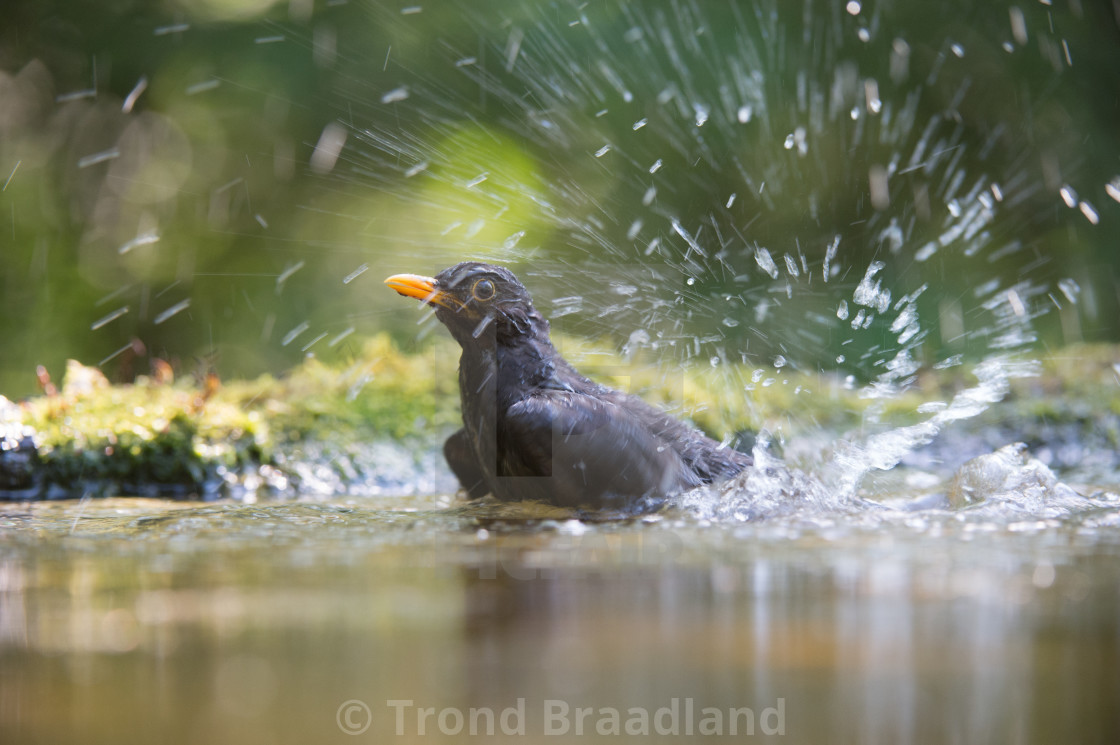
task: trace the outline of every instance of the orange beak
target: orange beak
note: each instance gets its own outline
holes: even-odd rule
[[[438,288],[435,278],[414,274],[399,274],[388,277],[384,282],[390,288],[405,296],[415,298],[429,304],[436,305],[453,310],[461,308],[462,304],[454,297]]]

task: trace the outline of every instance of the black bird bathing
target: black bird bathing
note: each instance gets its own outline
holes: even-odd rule
[[[551,343],[548,322],[534,307],[527,290],[509,270],[477,262],[465,262],[446,269],[434,277],[405,274],[390,276],[384,283],[399,293],[428,303],[462,348],[459,377],[463,426],[445,442],[444,452],[449,465],[471,499],[490,494],[503,501],[535,500],[563,506],[629,510],[696,486],[731,477],[752,463],[750,457],[718,442],[634,396],[591,382],[563,359]]]

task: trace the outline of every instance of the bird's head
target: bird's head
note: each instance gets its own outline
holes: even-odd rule
[[[504,268],[477,262],[464,262],[443,270],[434,277],[409,274],[394,275],[385,280],[386,285],[403,295],[419,299],[434,307],[436,316],[463,346],[489,332],[495,334],[499,342],[509,343],[520,337],[530,336],[541,331],[547,335],[547,323],[534,307],[529,293],[512,272]]]

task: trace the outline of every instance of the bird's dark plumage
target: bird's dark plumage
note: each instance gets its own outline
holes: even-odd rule
[[[644,499],[662,497],[734,475],[751,463],[749,456],[715,442],[692,427],[632,396],[590,381],[565,361],[551,344],[548,322],[540,315],[523,285],[507,269],[468,261],[446,269],[434,277],[395,275],[385,282],[399,293],[428,302],[462,348],[459,378],[464,427],[447,440],[444,450],[448,463],[471,499],[489,493],[502,500],[538,500],[564,506],[627,508]]]

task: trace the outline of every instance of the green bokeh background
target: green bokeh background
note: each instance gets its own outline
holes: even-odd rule
[[[151,355],[169,359],[184,373],[215,368],[224,377],[283,370],[306,354],[347,355],[341,333],[391,330],[403,340],[417,337],[417,312],[379,285],[388,272],[433,272],[461,258],[503,259],[520,272],[561,330],[625,342],[645,323],[695,337],[732,359],[741,350],[769,362],[803,317],[831,318],[871,260],[884,260],[883,282],[899,296],[925,283],[930,335],[921,348],[928,361],[989,351],[990,337],[978,333],[967,344],[937,331],[939,310],[955,302],[965,333],[972,330],[975,287],[991,280],[1008,287],[1021,275],[1046,291],[1031,299],[1042,345],[1119,338],[1120,207],[1106,186],[1120,175],[1120,36],[1115,3],[864,3],[856,14],[837,3],[441,3],[423,4],[252,0],[52,2],[6,2],[0,33],[0,338],[0,393],[14,399],[36,392],[36,364],[58,379],[68,357],[97,365],[118,380],[147,372]],[[837,125],[815,135],[807,158],[783,142],[805,116],[798,108],[804,82],[832,85],[846,69],[879,81],[880,96],[897,111],[918,91],[910,148],[931,116],[941,116],[962,150],[966,182],[984,174],[1019,194],[993,225],[992,249],[1019,240],[1021,250],[982,259],[948,251],[919,266],[912,253],[943,231],[942,215],[900,206],[895,214],[869,205],[867,168],[892,160],[897,143]],[[735,273],[756,268],[747,245],[768,245],[776,258],[802,249],[808,266],[819,266],[826,244],[839,233],[845,273],[835,285],[796,285],[777,320],[759,319],[758,304],[767,288],[736,289]],[[749,236],[724,241],[727,257],[689,262],[678,252],[648,251],[650,230],[681,243],[666,227],[671,214],[692,231],[731,194],[738,194]],[[713,109],[702,141],[673,142],[684,129],[657,102],[666,71]],[[756,72],[767,109],[741,137],[720,124],[720,101]],[[792,348],[799,364],[829,367],[844,338],[824,333]],[[332,121],[349,134],[340,159],[329,169],[312,167],[312,153]],[[896,215],[907,229],[905,245],[893,254],[861,230]],[[668,176],[652,208],[637,172],[663,156]],[[727,50],[741,50],[744,37],[758,50],[759,67],[738,76]],[[1067,184],[1092,205],[1098,224],[1064,204],[1058,189]],[[563,139],[548,140],[525,116],[530,98]],[[765,182],[766,196],[747,197],[733,159]],[[655,50],[637,61],[626,57],[637,27]],[[891,177],[892,205],[911,201],[907,176]],[[909,51],[905,75],[889,67],[899,39]],[[606,58],[634,99],[625,101],[600,62]],[[1075,308],[1056,287],[1070,279],[1081,289]],[[662,35],[673,38],[685,61],[677,69]],[[651,136],[639,142],[635,122],[644,116]],[[765,339],[752,330],[767,322],[775,333]],[[485,190],[462,186],[485,173]],[[408,147],[423,170],[409,174]],[[129,112],[123,103],[145,81]],[[552,81],[556,99],[539,100]],[[627,235],[642,218],[637,241]]]

